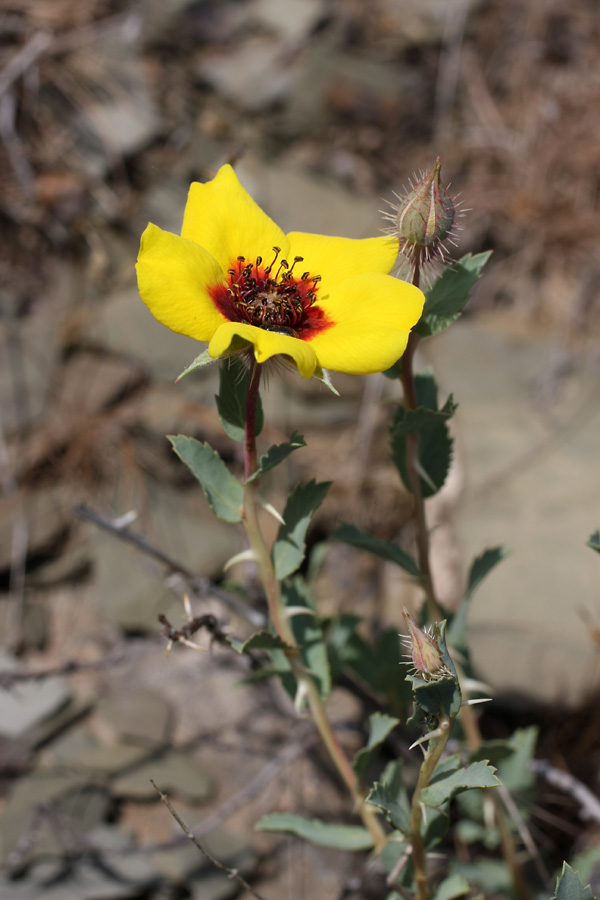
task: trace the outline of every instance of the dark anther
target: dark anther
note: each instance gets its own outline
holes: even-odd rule
[[[245,257],[243,256],[239,256],[238,255],[237,260],[241,262],[245,262]]]
[[[303,281],[307,280],[310,274],[310,272],[306,271],[308,272],[303,273],[301,277],[302,282]]]

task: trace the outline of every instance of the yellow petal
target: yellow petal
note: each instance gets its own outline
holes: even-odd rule
[[[223,270],[227,271],[239,256],[244,256],[247,262],[254,262],[258,256],[262,257],[266,265],[273,259],[273,246],[281,248],[279,259],[288,258],[288,240],[282,231],[261,209],[242,186],[230,165],[224,165],[214,179],[205,183],[193,183],[190,188],[182,228],[182,237],[201,245],[219,262]]]
[[[405,350],[410,330],[420,318],[424,301],[423,293],[412,285],[383,274],[360,275],[341,285],[319,303],[334,324],[306,342],[315,350],[321,368],[354,374],[365,374],[383,371],[395,363]]]
[[[398,254],[398,241],[388,237],[382,237],[363,239],[353,239],[296,232],[287,235],[290,243],[289,255],[291,262],[296,255],[303,258],[302,264],[297,264],[297,271],[309,271],[312,276],[320,275],[322,280],[319,290],[326,294],[339,283],[367,273],[389,273],[394,265]]]
[[[209,341],[215,331],[226,319],[217,309],[207,291],[208,286],[225,282],[225,275],[216,260],[202,247],[150,224],[142,235],[140,251],[136,268],[140,296],[155,318],[173,331],[203,341]]]
[[[294,362],[303,377],[308,378],[312,376],[317,365],[317,358],[313,349],[309,344],[297,338],[283,334],[269,331],[244,323],[227,322],[218,328],[209,345],[209,353],[213,358],[217,358],[225,354],[231,347],[237,337],[253,345],[255,358],[258,363],[263,363],[272,357],[278,355],[286,356]]]

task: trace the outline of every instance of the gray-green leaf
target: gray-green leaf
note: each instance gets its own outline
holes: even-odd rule
[[[495,769],[484,761],[479,761],[445,775],[438,780],[433,780],[421,793],[422,802],[427,806],[438,807],[449,800],[459,792],[473,788],[488,788],[500,786],[501,782],[495,775]]]
[[[331,824],[315,819],[310,820],[295,814],[273,813],[262,817],[255,826],[257,830],[283,832],[291,833],[316,845],[336,849],[348,851],[359,851],[368,850],[373,847],[373,840],[367,829],[359,826]]]
[[[596,530],[590,537],[586,545],[595,551],[600,553],[600,530]]]
[[[369,737],[366,746],[360,749],[355,755],[352,764],[354,771],[358,781],[362,781],[369,764],[373,757],[376,750],[399,723],[398,719],[379,712],[374,712],[369,718]]]
[[[578,873],[574,870],[564,861],[561,874],[558,878],[555,892],[553,900],[596,900],[590,886],[584,886]]]
[[[283,513],[283,517],[285,524],[280,526],[277,538],[274,544],[272,553],[276,576],[278,580],[282,580],[297,570],[303,561],[305,552],[305,538],[309,523],[314,512],[323,501],[330,486],[331,482],[324,482],[318,483],[312,480],[306,484],[298,485],[289,497]]]
[[[416,562],[408,553],[389,541],[382,540],[349,524],[343,524],[336,529],[332,536],[333,540],[342,542],[373,554],[384,560],[392,562],[416,578],[421,577],[421,572]]]
[[[474,255],[468,254],[452,265],[445,268],[441,275],[427,292],[422,316],[414,331],[422,337],[433,335],[445,329],[459,317],[470,296],[471,289],[479,278],[482,270],[491,255],[491,251]]]
[[[241,654],[247,651],[260,650],[289,649],[283,640],[277,636],[265,631],[261,631],[255,633],[244,641],[239,640],[229,636],[228,641],[231,647]]]
[[[201,485],[209,503],[218,518],[226,522],[233,523],[241,522],[241,512],[243,500],[243,486],[229,471],[218,453],[208,444],[186,436],[179,435],[168,437],[177,455],[188,467]]]
[[[257,470],[247,479],[247,483],[252,481],[261,476],[278,465],[285,459],[295,450],[307,445],[303,436],[294,431],[290,438],[289,443],[284,443],[277,445],[272,445],[266,453],[261,458],[258,464]]]

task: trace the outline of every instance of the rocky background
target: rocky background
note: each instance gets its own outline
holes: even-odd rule
[[[365,873],[363,861],[252,831],[260,814],[284,809],[341,820],[349,815],[344,796],[309,729],[274,686],[245,686],[246,665],[217,643],[220,628],[242,635],[263,615],[259,596],[250,612],[212,586],[223,578],[223,563],[241,548],[238,534],[215,521],[163,436],[181,432],[210,441],[236,465],[214,409],[215,373],[172,382],[198,352],[194,342],[165,331],[139,301],[133,271],[140,233],[148,221],[178,232],[189,181],[209,178],[224,161],[234,161],[243,183],[282,227],[359,237],[379,232],[383,203],[440,154],[445,177],[464,200],[460,252],[495,251],[464,320],[424,348],[423,358],[462,404],[456,422],[456,463],[446,489],[433,503],[435,574],[445,604],[457,602],[470,559],[486,546],[505,543],[514,551],[477,597],[471,625],[475,657],[498,698],[483,724],[492,736],[519,722],[541,724],[540,755],[597,788],[600,724],[593,700],[599,672],[599,563],[584,541],[600,524],[600,384],[599,251],[600,27],[596,0],[270,0],[43,0],[3,0],[0,15],[0,834],[2,900],[204,900],[247,895],[185,840],[149,781],[153,779],[220,862],[241,871],[270,899],[384,897],[380,872]],[[405,542],[409,503],[387,458],[388,400],[398,399],[397,386],[382,378],[334,378],[342,399],[291,375],[268,390],[266,441],[281,442],[297,427],[309,444],[271,485],[276,505],[291,482],[309,476],[336,481],[315,523],[314,540],[324,539],[341,519]],[[354,611],[368,618],[370,630],[398,622],[400,605],[417,599],[393,571],[334,545],[320,573],[323,612]],[[556,859],[594,840],[572,799],[545,791],[539,797],[533,834]],[[162,613],[176,630],[183,626],[186,591],[195,615],[214,615],[215,642],[205,632],[195,637],[210,653],[177,646],[167,657]],[[365,710],[355,696],[337,688],[330,706],[349,748],[358,744]],[[137,547],[123,540],[122,531],[142,536]]]

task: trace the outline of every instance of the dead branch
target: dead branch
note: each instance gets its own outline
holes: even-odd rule
[[[198,599],[205,599],[210,596],[219,600],[238,615],[243,617],[256,627],[265,627],[266,619],[262,613],[251,609],[231,594],[216,585],[211,580],[196,574],[183,564],[149,542],[143,535],[129,531],[129,521],[112,520],[103,516],[81,502],[73,505],[73,511],[78,518],[85,519],[134,546],[140,551],[162,563],[168,570],[170,575],[176,575],[183,579]]]
[[[239,873],[237,870],[226,866],[210,854],[210,853],[197,839],[177,813],[164,793],[159,789],[154,781],[150,779],[151,783],[154,787],[173,818],[181,828],[187,837],[210,862],[215,867],[226,874],[230,879],[234,880],[243,888],[258,900],[266,900],[266,898],[253,889]]]

